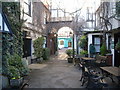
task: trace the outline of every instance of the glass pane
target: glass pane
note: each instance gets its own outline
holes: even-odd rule
[[[4,31],[9,31],[9,30],[5,22],[4,23]]]
[[[100,52],[100,46],[99,45],[95,45],[95,48],[96,52]]]
[[[94,40],[95,41],[94,44],[100,44],[100,38],[99,37],[95,37]]]

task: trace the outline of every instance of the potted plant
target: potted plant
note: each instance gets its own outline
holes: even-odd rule
[[[16,67],[12,66],[9,66],[8,69],[8,75],[10,82],[10,86],[13,87],[20,87],[20,86],[23,82],[23,77],[20,76],[20,72],[19,71]]]
[[[66,53],[68,56],[68,63],[73,63],[73,59],[72,54],[73,56],[73,50],[72,49],[68,49],[67,48]]]
[[[82,55],[86,57],[88,56],[88,51],[84,50],[81,50],[80,53],[80,55]]]
[[[120,51],[120,42],[119,40],[116,44],[115,49],[118,51]]]
[[[43,59],[44,60],[48,60],[50,56],[50,52],[49,48],[44,48],[43,51],[42,55]]]
[[[39,63],[40,63],[43,58],[42,56],[43,54],[43,52],[44,48],[43,50],[44,41],[44,37],[39,37],[35,40],[34,40],[33,44],[34,50],[34,55],[36,56],[38,64]]]
[[[100,49],[100,52],[102,56],[105,56],[107,53],[107,48],[105,43],[103,43]]]
[[[27,66],[27,65],[24,64],[21,57],[19,55],[15,54],[11,56],[9,56],[8,63],[9,66],[13,66],[18,69],[21,76],[25,76],[29,74],[29,70]]]

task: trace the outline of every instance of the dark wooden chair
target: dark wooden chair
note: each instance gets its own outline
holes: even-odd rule
[[[103,77],[98,74],[100,73],[93,70],[90,68],[86,67],[83,65],[81,65],[82,71],[82,75],[80,79],[81,83],[82,82],[81,86],[82,86],[86,83],[87,84],[86,88],[102,88],[107,86],[107,84],[102,82]]]

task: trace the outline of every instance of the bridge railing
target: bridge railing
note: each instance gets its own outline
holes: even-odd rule
[[[62,21],[72,21],[74,19],[71,17],[51,17],[51,21],[53,22]]]

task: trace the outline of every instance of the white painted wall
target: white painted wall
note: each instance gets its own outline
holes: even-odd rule
[[[114,53],[114,49],[111,49],[111,53],[113,54],[112,59],[112,66],[114,66],[114,57],[115,57]],[[114,34],[112,34],[112,40],[114,43]]]
[[[0,28],[1,26],[0,30],[2,30],[3,26],[2,25],[2,16],[0,12]]]
[[[90,49],[89,47],[92,42],[92,35],[102,35],[102,33],[89,33],[88,36],[88,53],[90,58],[90,51],[89,53]]]

